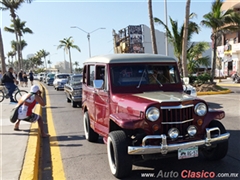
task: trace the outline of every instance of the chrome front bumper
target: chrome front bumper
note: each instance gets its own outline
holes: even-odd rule
[[[166,135],[162,134],[163,135],[149,135],[144,137],[142,141],[142,146],[128,146],[128,154],[133,155],[153,154],[157,153],[166,154],[169,152],[177,151],[179,149],[184,149],[192,147],[206,146],[210,146],[213,144],[218,143],[222,141],[224,141],[228,139],[230,135],[230,133],[228,133],[220,134],[220,129],[217,127],[213,128],[206,128],[206,138],[202,140],[195,141],[182,143],[176,144],[167,144],[167,139]],[[159,146],[150,145],[146,145],[146,141],[152,139],[161,139],[162,141]],[[215,137],[211,138],[211,132],[214,132],[212,131],[217,131],[219,132],[217,137]]]
[[[72,96],[73,101],[76,102],[81,102],[82,101],[82,97],[80,96]]]

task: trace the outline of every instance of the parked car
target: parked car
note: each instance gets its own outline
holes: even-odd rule
[[[43,81],[43,77],[44,78],[46,73],[39,73],[38,75],[38,79],[39,81]]]
[[[53,85],[54,77],[55,77],[55,73],[48,73],[46,77],[46,80],[45,81],[47,85]]]
[[[35,80],[39,80],[38,77],[38,75],[37,74],[33,74],[34,81]]]
[[[63,90],[64,88],[64,86],[67,82],[68,78],[70,75],[66,73],[58,73],[60,74],[56,74],[54,78],[53,85],[53,86],[57,91],[59,90]]]
[[[75,74],[70,76],[69,77],[67,82],[64,86],[64,90],[66,95],[66,98],[67,102],[71,102],[72,107],[77,107],[78,104],[81,108],[82,102],[82,75],[80,74]]]
[[[177,62],[174,58],[166,56],[150,54],[111,54],[113,55],[97,56],[93,57],[85,61],[83,69],[82,100],[83,124],[86,139],[91,142],[96,142],[101,135],[104,141],[107,145],[108,160],[111,172],[116,178],[122,178],[129,175],[132,169],[132,163],[138,161],[176,156],[178,160],[197,157],[200,151],[207,160],[220,160],[226,156],[228,149],[228,139],[230,135],[220,121],[225,117],[224,111],[210,109],[204,100],[189,95],[184,92],[182,83],[178,69]]]

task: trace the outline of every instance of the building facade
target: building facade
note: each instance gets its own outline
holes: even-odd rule
[[[223,34],[217,48],[217,61],[216,76],[230,76],[234,73],[236,72],[240,73],[240,28],[238,31],[225,34]],[[240,14],[240,1],[237,1],[227,0],[223,3],[222,10],[223,11],[225,11],[229,9],[233,9]]]
[[[151,36],[150,28],[148,26],[144,25],[131,25],[129,26],[116,32],[117,31],[113,30],[114,53],[148,53],[152,54],[153,52]],[[155,29],[155,31],[156,41],[158,54],[166,55],[166,48],[165,33]],[[212,53],[211,42],[208,42],[210,48],[203,53],[202,56],[209,56],[209,65],[208,69],[210,68],[212,57]],[[168,43],[168,56],[175,57],[173,58],[177,59],[174,54],[174,47],[170,44],[172,43]],[[206,67],[200,67],[203,71]],[[193,43],[197,43],[199,42],[195,42]]]

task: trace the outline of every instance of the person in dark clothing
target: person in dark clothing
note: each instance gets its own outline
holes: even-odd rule
[[[18,84],[18,82],[13,75],[13,69],[11,66],[8,71],[9,72],[7,72],[3,75],[2,82],[8,90],[9,92],[10,102],[16,103],[18,102],[13,99],[13,95],[12,95],[15,90],[17,86],[16,87],[15,83]]]
[[[28,74],[27,76],[26,72],[23,73],[23,78],[25,86],[26,88],[28,85],[28,76],[27,78]]]
[[[32,70],[30,70],[29,75],[30,83],[31,81],[31,86],[33,86],[33,81],[34,79]]]
[[[21,70],[18,74],[19,82],[20,80],[20,84],[23,88],[24,79],[23,78],[23,73],[22,68]]]

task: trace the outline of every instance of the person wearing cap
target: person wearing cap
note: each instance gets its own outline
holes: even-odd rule
[[[10,98],[10,102],[16,103],[18,102],[13,99],[13,95],[12,95],[15,90],[17,86],[14,84],[18,84],[18,82],[14,76],[13,75],[13,69],[11,66],[8,71],[3,75],[2,80],[2,84],[3,82],[5,86],[8,90],[9,94],[8,94]]]
[[[23,120],[28,122],[33,123],[37,121],[41,132],[41,136],[44,137],[49,137],[50,135],[44,132],[43,125],[43,121],[41,116],[32,112],[36,104],[37,103],[38,103],[42,106],[44,106],[46,105],[41,95],[41,92],[38,86],[36,85],[32,85],[30,91],[28,94],[24,94],[19,101],[18,104],[21,104],[26,98],[27,100],[19,107],[18,114],[18,119],[14,127],[14,130],[19,130],[20,121]]]

